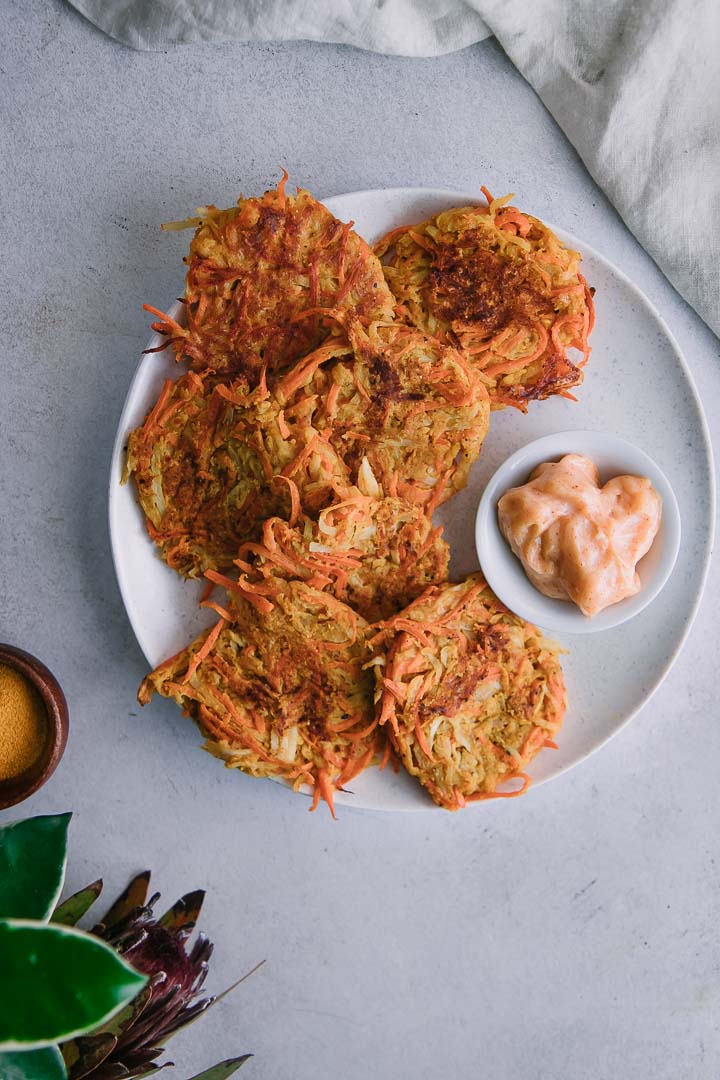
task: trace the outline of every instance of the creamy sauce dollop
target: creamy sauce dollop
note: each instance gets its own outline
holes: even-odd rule
[[[526,484],[509,490],[498,501],[498,515],[500,528],[533,585],[549,597],[573,601],[586,616],[594,616],[607,607],[639,592],[642,585],[635,566],[649,550],[659,529],[663,502],[648,478],[626,475],[615,477],[601,487],[597,467],[588,457],[570,453],[559,461],[541,464],[534,470]]]

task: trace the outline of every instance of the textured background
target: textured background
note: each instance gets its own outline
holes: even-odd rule
[[[137,54],[112,43],[56,0],[5,1],[0,66],[2,244],[0,408],[0,637],[41,655],[66,687],[72,714],[72,741],[52,783],[22,809],[28,813],[75,809],[69,886],[80,886],[101,872],[114,889],[147,864],[168,903],[191,886],[209,889],[202,925],[218,944],[210,985],[218,991],[263,957],[266,968],[171,1045],[179,1080],[219,1058],[252,1049],[247,1080],[298,1080],[501,1075],[507,1080],[716,1078],[720,1062],[720,971],[717,760],[720,748],[716,678],[717,569],[681,659],[654,700],[622,735],[582,767],[524,799],[461,815],[343,812],[337,825],[279,787],[226,773],[196,749],[199,738],[168,703],[155,703],[140,716],[133,693],[146,668],[122,609],[112,570],[106,524],[107,475],[114,429],[147,329],[140,303],[166,304],[180,290],[183,236],[162,235],[156,226],[206,201],[225,203],[274,183],[281,163],[318,194],[405,184],[515,190],[538,213],[580,235],[624,268],[664,313],[693,370],[715,432],[720,414],[718,342],[678,297],[622,225],[542,106],[492,41],[437,60],[402,60],[328,46],[196,46],[160,54]]]

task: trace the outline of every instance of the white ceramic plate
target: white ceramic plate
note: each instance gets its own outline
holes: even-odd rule
[[[695,615],[707,572],[714,520],[714,480],[708,431],[690,373],[667,326],[652,305],[623,274],[587,245],[557,228],[561,240],[583,253],[583,273],[596,290],[597,323],[591,341],[593,349],[577,404],[558,398],[532,405],[526,417],[512,408],[495,414],[480,458],[473,468],[467,488],[437,512],[452,549],[451,574],[456,577],[478,569],[474,540],[475,511],[485,484],[503,460],[531,440],[556,431],[590,428],[615,432],[644,449],[666,473],[679,501],[683,537],[676,569],[660,595],[631,622],[598,635],[568,639],[569,654],[564,663],[570,703],[557,750],[542,752],[529,768],[535,786],[559,775],[600,747],[639,711],[659,686],[677,656]],[[130,388],[120,421],[112,461],[109,497],[110,536],[120,590],[138,642],[151,667],[183,648],[213,617],[196,607],[202,585],[182,580],[155,555],[131,486],[120,486],[127,433],[144,420],[165,379],[181,374],[169,352],[143,356]],[[342,220],[354,219],[357,231],[371,243],[397,224],[419,222],[445,208],[479,202],[477,194],[430,189],[388,189],[347,194],[326,200],[326,205]],[[370,768],[353,782],[353,793],[338,794],[336,801],[357,807],[399,811],[431,808],[433,804],[408,776]],[[238,785],[258,782],[238,775]]]

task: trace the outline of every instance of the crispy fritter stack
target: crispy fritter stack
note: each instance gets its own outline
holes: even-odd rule
[[[479,578],[448,586],[448,546],[431,522],[434,509],[464,486],[487,432],[491,409],[563,392],[579,381],[581,371],[566,358],[567,346],[587,347],[592,302],[576,267],[580,257],[565,250],[544,225],[499,202],[449,212],[419,226],[395,231],[378,250],[390,254],[385,269],[363,240],[306,192],[285,195],[285,177],[275,190],[224,211],[209,206],[184,225],[197,226],[187,261],[185,326],[158,312],[154,326],[189,369],[176,382],[168,381],[145,421],[129,438],[126,475],[134,478],[149,533],[166,562],[185,577],[204,577],[228,590],[229,603],[203,602],[219,614],[217,625],[147,677],[138,695],[144,704],[156,692],[176,700],[201,728],[210,752],[253,776],[278,776],[328,802],[358,771],[393,751],[440,805],[452,809],[495,792],[498,784],[521,773],[524,765],[560,725],[564,704],[562,677],[553,647],[499,604]]]

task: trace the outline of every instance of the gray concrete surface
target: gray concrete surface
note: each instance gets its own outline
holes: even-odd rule
[[[4,1],[0,71],[2,246],[0,397],[0,638],[31,650],[53,667],[66,689],[72,713],[72,738],[57,776],[21,812],[75,811],[68,885],[78,887],[100,874],[117,889],[132,871],[150,866],[167,902],[197,885],[209,890],[202,925],[217,944],[209,985],[218,991],[264,957],[265,968],[171,1045],[179,1079],[233,1052],[254,1051],[246,1080],[380,1080],[502,1076],[507,1080],[714,1079],[720,1072],[720,866],[718,860],[720,722],[717,688],[717,568],[683,655],[651,705],[602,753],[533,796],[478,813],[395,816],[345,811],[336,825],[278,786],[234,776],[198,750],[196,731],[163,701],[140,714],[133,695],[145,669],[115,586],[106,525],[107,474],[114,429],[147,330],[142,301],[165,305],[180,289],[183,236],[163,235],[157,226],[205,201],[225,203],[274,183],[280,163],[319,195],[393,184],[516,190],[541,215],[581,235],[623,267],[657,305],[682,344],[716,432],[720,408],[718,342],[674,292],[622,224],[540,103],[493,41],[435,60],[393,59],[320,45],[187,47],[158,54],[135,54],[105,38],[57,0]]]

